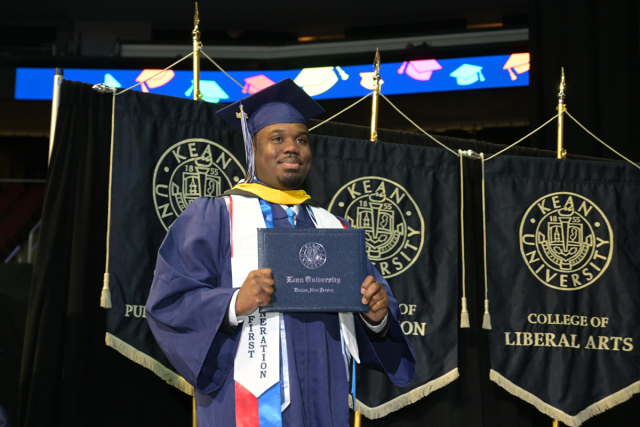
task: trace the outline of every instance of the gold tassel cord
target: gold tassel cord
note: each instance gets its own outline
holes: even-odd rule
[[[483,245],[484,267],[485,295],[484,305],[485,309],[483,316],[483,321],[482,328],[486,330],[491,330],[492,328],[489,309],[488,288],[487,269],[486,228],[485,189],[485,175],[484,164],[485,162],[484,153],[480,154],[482,165],[482,209],[483,231]]]
[[[571,115],[568,110],[565,110],[565,113],[577,124],[590,135],[603,145],[628,162],[634,166],[640,169],[640,165],[637,164],[621,154],[603,141],[590,131]]]
[[[464,190],[463,157],[462,150],[459,149],[458,152],[460,163],[460,211],[461,233],[461,244],[462,266],[462,278],[461,321],[460,328],[470,328],[469,314],[467,305],[465,281],[466,273],[465,262],[464,229]]]
[[[114,133],[115,112],[116,94],[114,90],[112,100],[112,116],[111,133],[110,162],[109,175],[107,219],[106,248],[106,253],[105,270],[101,295],[100,307],[107,309],[111,309],[112,305],[109,284],[109,249],[111,217],[111,204],[112,188],[113,166]]]

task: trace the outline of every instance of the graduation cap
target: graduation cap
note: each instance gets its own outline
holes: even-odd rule
[[[442,69],[442,66],[435,60],[417,60],[415,61],[405,61],[398,70],[398,74],[403,74],[406,69],[406,74],[410,77],[416,80],[422,81],[426,81],[430,79],[432,75],[433,71]]]
[[[257,132],[267,126],[278,123],[301,123],[306,125],[308,120],[326,111],[301,88],[288,78],[251,95],[218,111],[217,114],[228,123],[243,134],[247,161],[247,183],[253,179],[255,168],[252,138]]]
[[[516,74],[512,71],[515,70],[519,75],[530,70],[530,53],[521,53],[519,54],[512,54],[507,61],[503,67],[504,70],[508,70],[512,81],[517,79]]]
[[[451,73],[450,76],[456,78],[458,85],[470,85],[477,82],[478,80],[485,81],[485,79],[481,71],[484,68],[479,66],[468,64],[464,64],[458,68]]]
[[[106,73],[104,77],[104,84],[109,87],[114,88],[121,88],[122,86],[120,82],[116,79],[110,73]]]
[[[275,84],[276,83],[264,75],[253,76],[245,79],[245,85],[241,93],[246,93],[253,94],[257,92]]]
[[[318,67],[316,68],[308,68],[302,69],[298,76],[294,79],[294,83],[301,87],[309,96],[315,96],[324,93],[333,87],[339,80],[334,67]],[[347,79],[348,75],[343,71],[337,67],[343,80]]]
[[[229,97],[227,93],[218,85],[216,81],[212,80],[200,80],[200,90],[202,94],[202,99],[207,102],[214,103],[218,103],[222,99],[228,99]],[[191,87],[185,92],[185,96],[191,97],[193,90],[193,80],[191,80]]]
[[[360,84],[366,89],[370,90],[374,90],[374,83],[373,79],[375,74],[377,73],[374,72],[361,72],[363,73],[359,73],[361,80]],[[379,84],[381,85],[385,82],[381,79]]]
[[[135,80],[137,82],[142,82],[140,86],[141,86],[142,92],[149,92],[149,89],[160,87],[166,84],[174,78],[175,74],[174,70],[168,70],[161,72],[164,70],[150,69],[144,69],[141,73]]]

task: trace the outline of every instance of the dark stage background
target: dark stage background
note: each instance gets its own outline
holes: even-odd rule
[[[63,86],[56,138],[44,208],[40,252],[34,270],[21,377],[19,425],[30,426],[190,425],[191,398],[168,385],[149,371],[128,360],[105,346],[106,312],[98,306],[105,257],[108,177],[112,97],[92,91],[88,84],[65,82]],[[514,397],[489,381],[489,359],[487,333],[481,329],[484,292],[481,260],[473,256],[482,253],[482,225],[480,219],[479,162],[465,158],[467,277],[467,286],[472,328],[460,330],[459,358],[461,378],[415,404],[376,421],[364,420],[364,426],[422,426],[426,424],[441,426],[533,426],[550,424],[550,420],[530,405]],[[640,397],[632,400],[588,421],[585,426],[633,426],[640,413]],[[414,145],[437,146],[424,135],[381,130],[380,140]],[[448,147],[493,153],[504,146],[469,140],[439,137]],[[325,134],[364,138],[368,132],[367,128],[332,123],[318,129]],[[555,152],[515,147],[509,154],[538,157],[555,157]]]
[[[111,98],[86,89],[82,84],[64,84],[44,209],[40,251],[33,273],[20,382],[20,400],[17,426],[121,426],[191,425],[191,398],[163,382],[160,378],[105,346],[106,314],[98,305],[105,258],[108,172],[111,124]],[[638,2],[630,0],[611,1],[531,1],[530,6],[530,49],[531,53],[530,122],[533,129],[553,115],[561,66],[566,67],[568,110],[596,134],[636,162],[640,159],[639,97],[640,12]],[[459,359],[461,378],[415,404],[374,422],[364,419],[364,426],[437,426],[450,427],[501,426],[551,426],[551,420],[527,404],[490,382],[487,333],[480,329],[484,296],[482,262],[471,254],[481,254],[481,224],[470,206],[479,206],[479,162],[465,159],[467,282],[472,329],[460,329]],[[629,401],[587,421],[584,426],[636,426],[640,417],[640,397],[636,396]],[[570,153],[612,158],[612,154],[567,119],[566,147]],[[554,157],[556,140],[555,124],[523,144],[534,148],[513,148],[509,155]],[[318,133],[368,140],[369,128],[330,123],[318,128]],[[379,139],[387,142],[435,146],[425,135],[380,130]],[[498,152],[503,146],[471,140],[437,137],[448,146],[488,153]],[[0,368],[9,361],[8,354],[0,360]]]

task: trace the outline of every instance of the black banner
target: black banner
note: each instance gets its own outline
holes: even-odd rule
[[[153,278],[157,253],[169,227],[177,217],[195,198],[203,196],[218,196],[244,177],[244,149],[239,134],[215,115],[218,105],[130,91],[115,97],[108,264],[109,279],[112,307],[108,312],[107,344],[133,360],[152,370],[168,382],[190,394],[193,388],[176,374],[157,344],[147,324],[144,310]]]
[[[640,202],[640,169],[628,164],[567,160],[554,160],[501,156],[485,162],[488,297],[490,301],[492,326],[490,333],[491,379],[511,393],[536,406],[540,411],[570,426],[578,426],[587,419],[627,400],[640,390],[640,311]]]
[[[311,143],[314,157],[313,167],[304,188],[329,211],[347,219],[355,227],[367,230],[368,254],[380,272],[388,279],[395,296],[400,301],[401,327],[413,344],[418,362],[415,380],[408,388],[396,388],[383,374],[362,369],[358,374],[358,388],[364,416],[378,418],[413,402],[458,378],[457,343],[459,209],[459,157],[441,149],[313,135]],[[145,320],[144,308],[152,280],[158,249],[168,228],[179,214],[197,197],[220,195],[244,176],[244,150],[240,135],[215,116],[217,105],[131,91],[116,97],[114,131],[108,271],[112,307],[108,312],[107,344],[158,374],[171,384],[188,393],[192,388],[173,369],[155,342]]]
[[[357,395],[363,415],[371,419],[378,418],[409,404],[446,385],[458,377],[458,293],[459,201],[460,173],[459,158],[447,150],[323,136],[316,136],[313,140],[314,166],[306,184],[310,194],[332,213],[348,220],[353,227],[367,230],[367,254],[378,270],[388,281],[395,297],[400,303],[401,327],[413,344],[418,362],[413,383],[405,388],[394,387],[384,374],[361,368],[357,373]]]

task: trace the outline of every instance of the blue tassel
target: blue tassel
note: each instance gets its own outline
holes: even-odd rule
[[[244,142],[246,157],[246,162],[247,170],[245,180],[245,182],[252,182],[255,174],[255,158],[252,138],[248,129],[247,118],[245,113],[244,113],[242,104],[240,104],[240,114],[242,131]]]

